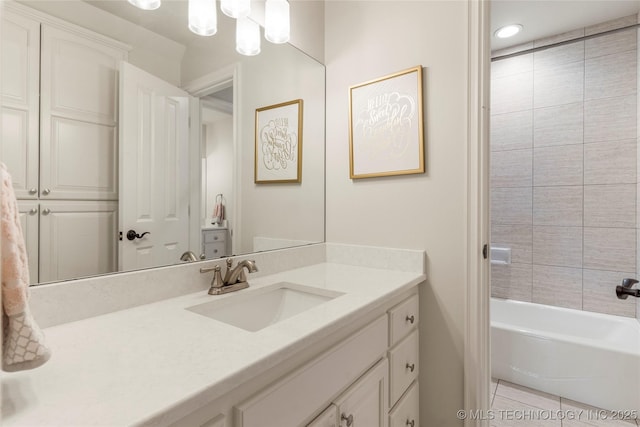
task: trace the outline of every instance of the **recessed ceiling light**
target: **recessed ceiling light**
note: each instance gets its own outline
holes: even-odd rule
[[[520,32],[523,28],[523,26],[519,24],[511,24],[513,25],[509,25],[502,27],[495,31],[494,35],[499,38],[506,38],[511,37],[515,35]]]

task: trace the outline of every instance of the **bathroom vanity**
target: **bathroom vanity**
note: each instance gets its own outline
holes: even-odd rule
[[[6,375],[2,405],[2,425],[159,425],[228,427],[275,426],[418,426],[418,306],[417,285],[425,280],[421,251],[402,251],[400,258],[411,252],[415,267],[400,265],[393,270],[394,256],[381,252],[377,255],[389,264],[380,266],[375,257],[341,249],[339,245],[313,245],[334,248],[296,268],[288,269],[286,259],[304,259],[299,253],[313,249],[291,249],[255,255],[256,263],[266,274],[248,275],[250,289],[211,297],[204,286],[199,291],[85,319],[60,324],[44,329],[53,353],[52,359],[39,369]],[[271,297],[278,299],[284,313],[274,322],[258,318]],[[213,263],[169,267],[166,271],[183,270],[184,276],[208,284],[209,276],[200,275],[194,267]],[[154,289],[149,277],[138,281],[143,288],[147,282]],[[269,262],[283,266],[277,273]],[[145,275],[143,270],[129,276]]]

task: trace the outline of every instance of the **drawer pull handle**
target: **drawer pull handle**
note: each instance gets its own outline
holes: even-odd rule
[[[411,427],[415,427],[415,420],[407,420],[406,423],[407,426]]]
[[[406,317],[406,321],[412,324],[414,323],[415,319],[416,318],[412,315]]]
[[[406,365],[406,369],[411,370],[409,371],[413,372],[415,368],[415,364],[412,363],[412,364],[407,363]]]
[[[341,415],[341,419],[342,421],[346,421],[346,426],[349,427],[353,424],[353,415],[351,414],[348,416],[347,417],[344,413]]]

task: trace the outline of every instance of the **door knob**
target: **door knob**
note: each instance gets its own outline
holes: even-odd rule
[[[342,414],[341,415],[341,421],[346,421],[346,426],[349,427],[353,424],[353,415],[351,414],[348,416],[347,417],[344,413]]]
[[[43,196],[44,194],[45,196],[50,194],[51,190],[47,188],[45,188],[42,192]]]
[[[38,192],[37,188],[31,188],[28,192],[33,195],[37,193]]]
[[[141,234],[137,234],[135,230],[129,230],[126,236],[128,240],[132,241],[137,238],[140,239],[144,237],[146,235],[151,233],[149,232],[145,232]]]

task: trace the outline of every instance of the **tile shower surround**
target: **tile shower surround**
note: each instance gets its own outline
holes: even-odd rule
[[[632,317],[636,316],[635,301],[616,299],[614,288],[625,277],[635,277],[637,268],[638,116],[638,70],[637,29],[610,34],[492,62],[491,123],[491,193],[492,245],[512,247],[512,264],[507,266],[492,265],[492,296]],[[638,23],[635,15],[496,52],[495,57]]]

